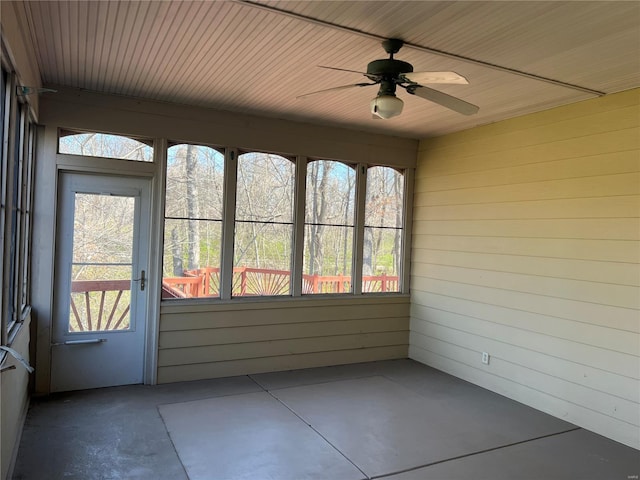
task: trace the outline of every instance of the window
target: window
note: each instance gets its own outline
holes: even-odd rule
[[[8,319],[6,308],[4,281],[5,275],[4,269],[5,265],[5,256],[4,249],[6,237],[5,236],[5,227],[7,210],[6,185],[8,158],[8,153],[7,149],[9,137],[9,122],[10,100],[11,96],[8,94],[10,85],[8,72],[2,67],[0,79],[0,109],[1,133],[0,158],[1,162],[0,169],[0,200],[1,204],[0,225],[0,253],[3,257],[0,266],[0,277],[3,283],[2,291],[0,291],[0,313],[3,319]],[[0,332],[0,341],[4,344],[6,340],[6,329],[3,321]]]
[[[151,141],[136,139],[124,136],[92,132],[85,133],[66,130],[59,131],[59,153],[97,157],[138,161],[145,162],[153,162],[153,150]]]
[[[19,319],[21,294],[19,296],[21,280],[20,268],[20,260],[22,236],[21,223],[22,218],[21,205],[21,199],[22,176],[24,164],[24,130],[25,110],[21,104],[16,104],[15,115],[12,163],[10,170],[11,174],[8,179],[10,196],[7,203],[13,206],[8,214],[9,248],[9,268],[7,330],[10,331],[13,326]]]
[[[305,214],[303,281],[302,293],[307,294],[334,293],[352,292],[351,272],[352,268],[355,196],[355,170],[346,164],[334,161],[316,160],[310,162],[307,167]]]
[[[403,266],[404,174],[391,167],[354,165],[335,160],[294,158],[268,152],[242,151],[238,156],[236,148],[220,149],[195,145],[180,144],[169,146],[167,153],[162,299],[209,298],[227,299],[252,297],[401,292],[400,276]]]
[[[291,160],[275,154],[250,152],[239,155],[237,170],[236,203],[234,246],[234,269],[232,291],[232,296],[281,295],[289,295],[291,291],[291,270],[293,235],[293,219],[295,164]]]
[[[223,210],[224,154],[214,148],[195,145],[179,144],[168,148],[167,158],[163,275],[163,298],[202,297],[220,297],[220,271]]]
[[[28,104],[23,102],[15,93],[15,77],[3,68],[1,77],[0,94],[0,112],[2,139],[2,172],[0,184],[2,195],[2,212],[0,224],[1,251],[3,258],[0,274],[3,284],[0,306],[2,316],[1,335],[3,344],[10,343],[13,334],[22,320],[29,302],[30,277],[30,262],[31,203],[33,184],[34,141],[34,125],[31,119]]]
[[[367,169],[367,182],[364,227],[362,285],[362,292],[400,292],[399,276],[401,271],[402,253],[402,236],[404,185],[404,176],[394,168],[377,166]]]

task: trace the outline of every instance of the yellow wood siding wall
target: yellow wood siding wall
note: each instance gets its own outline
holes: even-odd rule
[[[636,89],[421,142],[416,179],[412,257],[410,357],[636,448],[640,448],[640,126],[640,90]],[[481,364],[481,352],[491,354],[490,365]]]
[[[351,297],[331,299],[288,299],[280,301],[234,302],[204,305],[164,304],[161,309],[158,368],[158,382],[162,383],[359,362],[407,357],[409,326],[409,296],[355,298]]]

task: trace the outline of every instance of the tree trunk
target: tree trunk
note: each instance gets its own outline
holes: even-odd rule
[[[180,247],[180,245],[176,228],[171,229],[171,247],[172,251],[173,263],[173,276],[178,277],[183,276],[184,272],[182,257],[182,253]]]
[[[372,228],[364,228],[363,254],[363,276],[367,276],[372,275],[373,269],[373,237]]]
[[[200,241],[199,222],[196,220],[199,216],[198,194],[196,181],[197,175],[197,156],[192,145],[187,145],[185,162],[187,186],[187,207],[188,227],[188,252],[187,259],[188,269],[195,269],[200,267]]]
[[[352,176],[352,172],[350,168],[347,175],[348,187],[346,197],[346,202],[344,216],[344,220],[343,224],[347,225],[352,222],[349,222],[349,206],[351,195],[354,185],[355,175]],[[348,240],[348,236],[347,232],[343,232],[343,255],[342,253],[343,262],[342,273],[345,275],[351,265],[347,263]]]
[[[323,162],[321,167],[319,163],[316,169],[316,177],[314,183],[313,214],[313,240],[315,255],[314,262],[314,268],[312,273],[324,274],[323,234],[327,213],[327,200],[326,196],[328,175],[330,168],[328,162]],[[318,170],[321,170],[322,174],[318,185],[317,176]]]

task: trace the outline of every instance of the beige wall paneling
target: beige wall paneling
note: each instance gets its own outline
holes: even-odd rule
[[[499,289],[565,299],[575,300],[618,307],[634,309],[638,307],[637,286],[631,285],[608,284],[600,282],[592,282],[547,276],[518,274],[499,272],[487,269],[451,267],[433,264],[427,265],[417,264],[413,275],[418,277],[457,282]]]
[[[464,236],[432,235],[426,234],[421,236],[420,247],[414,248],[415,259],[425,258],[423,252],[428,249],[440,251],[479,253],[519,256],[530,256],[538,258],[588,260],[593,260],[602,262],[637,263],[640,259],[640,252],[635,243],[624,240],[581,239],[543,238],[530,238],[520,237],[516,244],[511,237],[481,236]]]
[[[222,145],[318,158],[342,160],[354,163],[384,164],[411,168],[415,166],[418,142],[414,140],[331,127],[327,127],[203,108],[157,102],[81,91],[64,87],[59,87],[56,95],[42,98],[42,123],[64,127],[135,135],[153,138],[161,137],[176,141]]]
[[[445,195],[457,194],[455,190],[459,190],[477,187],[500,186],[505,185],[509,188],[517,185],[547,181],[568,179],[592,177],[601,177],[606,181],[603,176],[628,173],[637,173],[640,162],[635,150],[628,150],[609,153],[593,153],[589,155],[541,161],[539,157],[532,156],[529,163],[513,166],[505,166],[486,170],[421,177],[418,193],[427,192],[441,192]],[[502,153],[498,152],[494,155],[486,155],[484,159],[478,161],[489,161]],[[519,158],[522,152],[517,151],[514,156]],[[509,156],[508,152],[501,155]]]
[[[572,199],[576,195],[589,198],[628,195],[633,195],[637,193],[640,180],[640,174],[634,173],[616,173],[607,175],[587,176],[576,178],[530,182],[492,186],[485,186],[462,188],[454,190],[430,192],[421,192],[415,196],[415,205],[426,206],[441,206],[525,201],[540,200]]]
[[[640,276],[634,264],[622,262],[605,262],[601,261],[538,257],[523,255],[516,255],[464,252],[466,251],[421,249],[414,258],[416,269],[428,269],[430,264],[502,272],[507,272],[587,281],[636,286],[640,285]]]
[[[290,354],[264,358],[235,360],[166,367],[160,368],[158,374],[158,382],[163,383],[250,374],[327,366],[402,358],[407,358],[407,343],[403,345],[354,349],[350,350],[297,354]]]
[[[381,318],[354,320],[346,320],[319,322],[289,323],[277,325],[269,325],[240,327],[214,328],[180,331],[162,332],[160,336],[160,349],[188,348],[198,346],[247,343],[271,341],[282,339],[290,339],[331,336],[336,335],[352,335],[365,332],[387,332],[395,330],[403,331],[408,330],[408,320],[405,316],[400,318]]]
[[[410,357],[441,369],[636,448],[640,446],[640,92],[636,89],[421,142],[416,179],[412,259]],[[489,366],[481,363],[481,352],[491,354]]]
[[[28,386],[29,374],[21,364],[10,355],[7,355],[2,365],[4,367],[14,366],[16,368],[0,373],[0,455],[0,478],[5,479],[12,470],[29,404]],[[29,333],[31,317],[27,316],[12,344],[13,348],[26,359],[29,360]]]
[[[421,296],[415,291],[433,293],[494,305],[546,315],[569,319],[585,323],[600,324],[606,319],[606,326],[628,331],[639,331],[638,316],[634,309],[615,307],[593,303],[571,300],[548,296],[541,296],[533,294],[473,285],[457,282],[450,282],[426,278],[415,277],[412,281],[413,302],[421,303]]]
[[[409,354],[411,358],[508,397],[520,402],[551,414],[569,422],[578,424],[584,428],[633,446],[637,440],[638,430],[637,425],[619,420],[611,416],[571,402],[563,397],[547,393],[548,389],[540,390],[529,385],[529,375],[536,375],[535,370],[523,369],[512,363],[499,367],[502,360],[498,358],[487,369],[471,367],[477,357],[476,353],[464,348],[442,342],[429,341],[430,350],[418,346],[414,334],[411,339]],[[498,375],[497,371],[503,375]]]
[[[572,218],[550,219],[546,218],[521,220],[516,219],[480,220],[475,219],[437,220],[419,219],[417,211],[414,220],[414,235],[418,236],[428,234],[434,235],[481,236],[552,239],[636,240],[640,239],[640,220],[636,218]],[[414,241],[414,245],[421,243]]]
[[[159,383],[328,365],[406,357],[409,331],[409,296],[357,297],[349,296],[320,299],[306,297],[286,300],[250,302],[231,302],[212,304],[185,304],[166,302],[161,309],[159,361],[158,379]]]

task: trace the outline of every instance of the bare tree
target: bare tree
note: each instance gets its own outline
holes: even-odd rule
[[[312,275],[318,273],[322,273],[324,261],[322,234],[324,230],[324,224],[327,220],[327,179],[332,167],[332,162],[327,162],[315,161],[310,164],[308,175],[312,189],[312,195],[310,208],[311,216],[309,224],[309,234],[307,239],[309,255],[307,272]]]
[[[187,265],[189,269],[195,269],[200,267],[200,239],[199,222],[200,214],[198,202],[198,188],[196,179],[197,175],[198,160],[192,145],[187,145],[185,155],[185,175],[186,179],[187,195],[188,241],[189,248],[187,258]]]
[[[401,261],[401,240],[403,197],[403,175],[390,167],[373,167],[368,169],[367,178],[366,209],[363,268],[364,275],[372,275],[379,270],[388,273],[396,274],[399,270]]]

